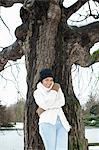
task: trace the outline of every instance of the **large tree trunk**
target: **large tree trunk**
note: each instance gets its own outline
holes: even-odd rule
[[[64,94],[65,94],[66,104],[63,109],[72,127],[72,128],[69,134],[69,150],[87,150],[87,143],[84,136],[84,125],[83,127],[81,108],[79,103],[74,94],[72,84],[71,69],[72,65],[70,61],[69,51],[68,47],[65,42],[64,39],[65,38],[63,33],[64,23],[62,22],[61,11],[59,5],[54,4],[51,2],[45,10],[47,10],[47,17],[44,15],[39,16],[39,18],[37,21],[38,16],[37,18],[38,11],[40,15],[40,9],[36,10],[36,21],[35,18],[35,12],[31,13],[31,18],[29,24],[29,31],[28,31],[26,40],[27,46],[28,51],[25,51],[26,62],[27,74],[27,83],[28,87],[26,104],[25,109],[25,144],[24,149],[27,150],[43,150],[44,148],[42,141],[38,133],[38,117],[35,112],[37,108],[33,98],[33,91],[35,90],[35,86],[38,79],[39,71],[44,67],[49,67],[53,69],[54,74],[57,78],[57,81],[61,84]],[[33,20],[33,16],[34,18],[34,23]]]

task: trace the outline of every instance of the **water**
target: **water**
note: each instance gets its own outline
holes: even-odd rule
[[[23,150],[24,148],[24,137],[23,130],[20,130],[20,127],[19,130],[6,130],[0,131],[0,150]],[[99,143],[99,128],[86,128],[85,133],[86,138],[88,139],[88,143]],[[99,146],[91,146],[90,145],[89,150],[99,150]]]
[[[24,143],[23,134],[23,130],[3,130],[5,131],[0,131],[0,150],[23,150],[24,148]]]
[[[91,146],[90,145],[89,150],[99,150],[99,146]]]
[[[85,132],[85,136],[88,140],[88,143],[99,143],[99,128],[86,128]],[[99,150],[99,149],[98,148],[98,150]]]
[[[88,139],[88,143],[99,143],[99,128],[91,128],[87,127],[89,128],[86,127],[85,133],[85,137]],[[99,150],[99,146],[91,146],[90,145],[89,150]]]

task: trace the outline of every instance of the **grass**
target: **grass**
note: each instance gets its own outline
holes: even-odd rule
[[[88,143],[88,146],[99,146],[99,143]]]
[[[83,120],[83,121],[86,127],[87,126],[99,127],[99,115],[95,116],[86,116]]]

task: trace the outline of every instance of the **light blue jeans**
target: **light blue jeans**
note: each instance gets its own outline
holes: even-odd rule
[[[53,125],[49,123],[41,123],[39,126],[39,131],[41,136],[46,150],[68,150],[68,133],[65,129],[61,123],[60,119],[58,118],[60,117],[58,117],[55,125]]]

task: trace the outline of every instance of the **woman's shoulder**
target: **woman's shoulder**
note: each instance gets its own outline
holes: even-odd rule
[[[33,93],[33,95],[35,95],[41,92],[40,91],[39,89],[35,89]]]

